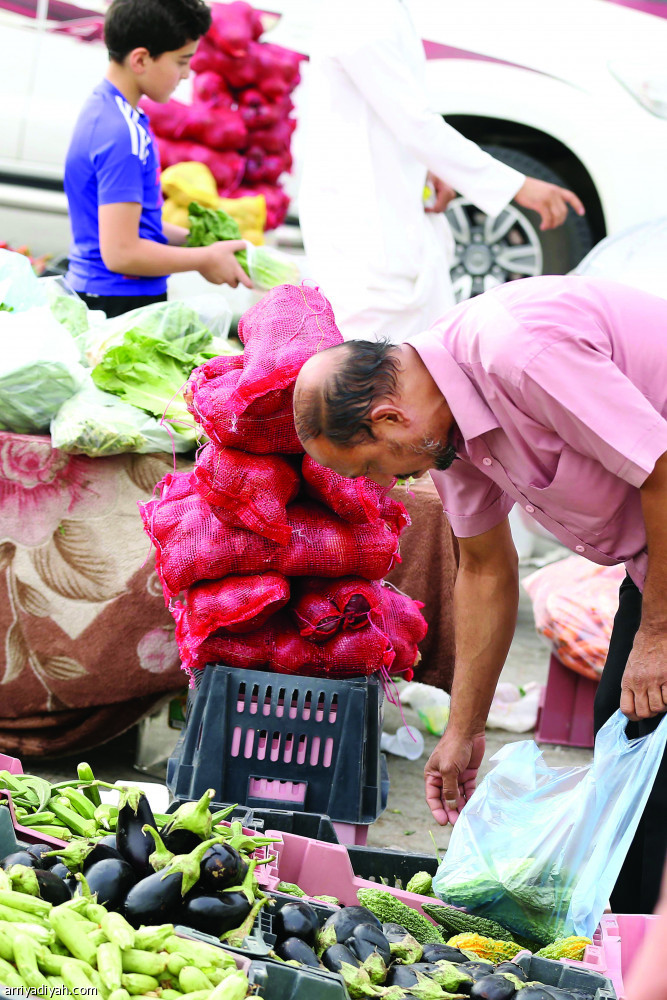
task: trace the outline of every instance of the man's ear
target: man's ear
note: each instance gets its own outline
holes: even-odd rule
[[[369,416],[372,424],[397,425],[408,425],[410,422],[408,415],[404,409],[396,401],[385,401],[374,406],[371,410]]]

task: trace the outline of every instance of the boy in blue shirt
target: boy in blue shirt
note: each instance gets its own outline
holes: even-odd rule
[[[166,300],[168,274],[196,270],[211,283],[253,286],[233,254],[246,245],[241,241],[222,241],[201,249],[185,247],[188,230],[162,221],[159,156],[146,114],[137,106],[142,95],[166,103],[181,80],[187,78],[198,40],[210,27],[211,13],[204,0],[113,0],[105,19],[105,38],[110,60],[106,77],[93,92],[80,113],[67,154],[64,179],[73,238],[69,258],[68,282],[88,305],[115,316],[142,305]]]

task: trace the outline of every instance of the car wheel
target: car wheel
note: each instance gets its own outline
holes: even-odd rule
[[[450,271],[456,301],[462,301],[507,281],[534,275],[568,273],[595,244],[586,217],[577,216],[571,208],[565,223],[556,229],[540,232],[540,216],[511,202],[495,219],[488,216],[464,197],[456,197],[445,210],[456,242],[455,261]],[[496,158],[529,176],[567,187],[555,172],[524,153],[500,147],[482,147]]]

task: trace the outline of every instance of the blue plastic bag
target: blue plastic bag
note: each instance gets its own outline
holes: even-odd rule
[[[449,849],[433,881],[434,892],[443,900],[494,920],[523,937],[542,944],[570,935],[592,936],[603,913],[642,814],[667,743],[667,715],[652,734],[629,742],[625,732],[628,719],[618,710],[598,732],[592,763],[588,766],[553,768],[546,765],[539,747],[530,740],[507,745],[491,759],[498,763],[483,780],[453,829]]]

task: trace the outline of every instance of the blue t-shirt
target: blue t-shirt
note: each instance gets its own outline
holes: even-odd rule
[[[160,295],[166,292],[167,278],[131,276],[110,271],[103,262],[99,242],[98,209],[100,205],[125,202],[139,203],[142,207],[138,236],[163,244],[167,242],[162,225],[161,208],[163,202],[160,185],[160,168],[156,145],[147,117],[143,111],[134,108],[106,78],[95,88],[79,115],[66,157],[64,185],[68,201],[72,238],[67,279],[75,291],[98,295]]]

